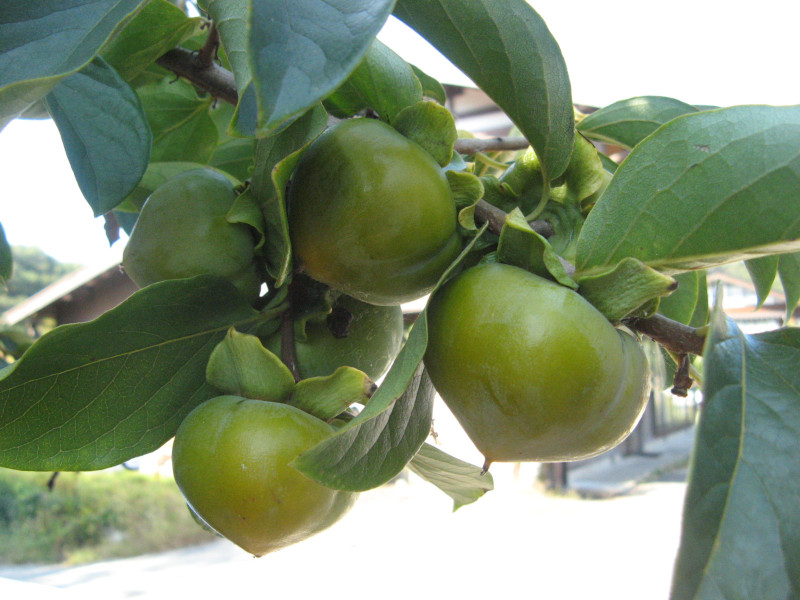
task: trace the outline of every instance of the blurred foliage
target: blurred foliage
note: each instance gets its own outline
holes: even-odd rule
[[[47,486],[51,473],[21,472],[0,468],[0,563],[81,563],[167,550],[210,541],[217,538],[197,526],[171,479],[161,479],[129,471],[86,473],[60,473],[51,492]]]

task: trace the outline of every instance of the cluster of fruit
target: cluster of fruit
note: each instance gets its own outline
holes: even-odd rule
[[[465,268],[435,293],[428,307],[429,340],[424,362],[434,386],[489,463],[493,461],[562,461],[589,457],[615,446],[632,430],[644,407],[648,382],[646,359],[634,337],[616,329],[578,293],[514,266],[492,263]],[[424,149],[377,119],[355,118],[333,125],[306,149],[292,176],[287,201],[293,257],[304,274],[340,294],[333,305],[348,312],[347,336],[341,337],[325,321],[309,321],[302,339],[294,342],[301,378],[327,377],[342,365],[356,367],[375,380],[388,368],[402,344],[403,324],[400,304],[429,294],[462,249],[455,204],[443,169]],[[351,506],[356,496],[312,482],[290,466],[293,459],[335,432],[335,425],[286,403],[224,395],[198,406],[183,422],[175,437],[173,458],[176,481],[195,514],[215,530],[257,556],[308,537],[333,523]],[[225,277],[255,303],[263,281],[254,236],[248,225],[227,218],[237,196],[228,178],[208,169],[177,176],[158,188],[145,203],[125,251],[124,268],[138,285],[208,273]],[[281,355],[281,332],[263,340],[265,348]]]

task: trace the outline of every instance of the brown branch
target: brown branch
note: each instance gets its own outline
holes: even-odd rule
[[[689,354],[702,355],[705,341],[705,335],[699,333],[697,329],[670,319],[661,315],[657,314],[647,318],[634,318],[623,320],[624,324],[632,329],[649,337],[661,345],[666,349],[676,354]]]
[[[210,65],[204,66],[198,54],[182,48],[176,48],[169,51],[157,60],[157,64],[207,91],[212,95],[234,105],[238,104],[238,95],[233,74],[226,69],[217,65],[212,61]]]
[[[455,141],[455,150],[462,154],[473,154],[477,152],[511,150],[520,150],[528,148],[531,144],[523,137],[496,137],[492,138],[462,138]]]

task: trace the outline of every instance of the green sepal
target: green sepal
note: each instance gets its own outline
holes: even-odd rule
[[[291,274],[292,266],[291,244],[289,235],[287,211],[285,197],[286,188],[295,167],[306,147],[323,132],[327,124],[328,116],[322,105],[319,104],[302,116],[294,121],[280,133],[258,140],[255,152],[255,167],[251,185],[254,196],[261,206],[266,222],[266,242],[263,250],[268,273],[274,278],[276,287],[283,285]]]
[[[492,175],[487,175],[480,178],[484,191],[483,199],[489,203],[507,212],[509,212],[517,206],[518,196],[514,191],[509,184],[501,181],[496,177]]]
[[[284,402],[295,388],[295,380],[288,368],[275,354],[265,348],[257,337],[247,334],[241,334],[231,327],[222,341],[218,343],[210,355],[206,370],[207,382],[223,393],[267,401]]]
[[[533,149],[528,149],[517,158],[514,162],[503,174],[498,180],[507,187],[504,191],[518,197],[534,189],[537,197],[541,195],[543,179],[540,163]]]
[[[366,374],[359,370],[348,366],[341,366],[329,376],[307,378],[297,383],[291,396],[287,403],[319,418],[326,421],[332,420],[352,405],[356,403],[365,404],[369,399],[376,389],[376,385]]]
[[[411,68],[419,81],[421,85],[423,96],[434,100],[445,106],[447,99],[446,91],[440,82],[414,65],[410,64]]]
[[[611,158],[605,154],[598,152],[599,157],[602,163],[605,170],[612,174],[615,172],[619,165]]]
[[[461,226],[469,231],[477,231],[478,227],[475,222],[474,217],[474,211],[476,203],[483,197],[484,191],[482,180],[472,173],[464,171],[457,171],[449,170],[445,172],[454,202],[458,211],[458,221]]]
[[[602,180],[599,187],[591,194],[580,200],[580,207],[584,212],[588,212],[597,202],[608,187],[613,177],[613,173],[604,168],[601,174]]]
[[[231,208],[226,215],[226,220],[231,223],[242,223],[250,226],[258,233],[257,242],[254,249],[258,250],[264,245],[266,238],[266,226],[264,217],[259,204],[248,186],[242,193],[237,196]]]
[[[567,273],[564,266],[555,251],[546,239],[532,229],[519,209],[514,209],[507,217],[501,232],[497,250],[497,257],[500,262],[516,266],[540,276],[557,282],[573,289],[577,289],[578,285]]]
[[[651,314],[657,309],[659,298],[672,292],[677,288],[677,283],[674,279],[655,270],[635,258],[629,257],[619,262],[614,268],[599,275],[578,278],[579,293],[613,323],[617,323],[636,312]]]
[[[458,136],[453,116],[447,108],[433,101],[420,101],[399,111],[392,122],[393,127],[406,137],[417,143],[424,149],[443,167],[447,166],[452,161],[454,145]]]
[[[548,241],[557,253],[566,260],[574,264],[577,247],[577,240],[586,218],[580,206],[576,203],[564,203],[550,202],[538,218],[547,222],[552,226],[554,233],[548,237]]]
[[[294,317],[293,324],[293,335],[295,342],[305,342],[308,340],[307,327],[309,323],[323,323],[331,312],[332,303],[332,299],[328,298],[316,308],[302,313]]]
[[[568,167],[563,176],[558,179],[551,187],[550,195],[552,199],[562,203],[571,201],[580,203],[598,191],[606,180],[604,167],[598,152],[592,143],[582,136],[578,134],[575,139],[572,155]]]

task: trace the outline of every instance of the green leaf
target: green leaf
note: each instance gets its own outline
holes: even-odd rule
[[[270,130],[290,119],[304,113],[339,86],[357,66],[391,12],[393,0],[296,0],[292,2],[276,3],[269,0],[252,0],[249,24],[249,51],[258,105],[258,130]]]
[[[179,45],[185,40],[200,33],[203,22],[200,18],[188,18],[184,12],[167,0],[150,0],[142,9],[102,50],[101,55],[119,74],[125,81],[131,81],[159,58],[163,54]]]
[[[164,80],[156,84],[147,85],[137,89],[153,134],[152,161],[157,162],[183,161],[207,164],[212,156],[218,140],[217,129],[209,113],[214,98],[199,98],[191,85],[181,81],[172,82]]]
[[[291,397],[287,403],[326,421],[330,421],[355,403],[366,404],[376,388],[375,383],[363,372],[355,368],[347,366],[338,367],[331,375],[307,378],[298,382]]]
[[[143,289],[92,322],[60,326],[41,337],[0,381],[0,466],[26,470],[90,470],[106,468],[154,450],[173,436],[180,422],[193,407],[218,394],[204,381],[208,356],[232,325],[242,329],[264,318],[254,311],[230,283],[220,278],[203,276],[190,279],[165,281]]]
[[[667,272],[696,269],[778,252],[788,252],[800,249],[800,215],[796,209],[796,199],[800,191],[800,107],[743,106],[689,114],[670,121],[637,146],[617,170],[609,186],[588,217],[578,240],[576,268],[585,274],[604,270],[628,256],[635,257],[652,267]]]
[[[696,311],[700,297],[700,285],[706,286],[705,278],[701,278],[701,271],[693,271],[673,276],[679,287],[669,295],[661,297],[658,310],[659,313],[671,319],[688,325]]]
[[[789,253],[785,254],[766,256],[744,262],[755,286],[758,297],[758,308],[762,305],[769,295],[777,277],[779,277],[784,291],[786,303],[786,310],[784,318],[788,321],[791,317],[800,300],[800,253]]]
[[[251,137],[232,137],[228,132],[235,113],[235,107],[225,102],[219,102],[210,110],[210,115],[217,127],[218,143],[210,160],[209,165],[231,174],[239,180],[244,181],[252,176],[254,164],[254,156],[256,140]]]
[[[777,275],[778,270],[779,256],[775,255],[770,255],[746,261],[744,263],[756,289],[758,300],[758,308],[762,305],[767,298],[771,290]]]
[[[613,160],[605,154],[599,153],[600,157],[602,163],[604,168],[610,173],[615,173],[619,165]]]
[[[239,100],[237,104],[232,122],[228,130],[229,135],[240,137],[253,137],[272,134],[276,132],[264,132],[258,130],[258,109],[256,93],[253,82],[249,82],[239,94]]]
[[[800,495],[800,378],[800,329],[787,329],[751,336],[742,334],[731,321],[726,323],[721,311],[715,311],[703,361],[705,401],[698,428],[685,503],[681,540],[675,570],[671,597],[675,599],[757,598],[764,600],[800,597],[800,522],[797,518],[797,500]]]
[[[696,107],[668,97],[652,96],[642,96],[616,102],[594,112],[587,116],[577,124],[578,131],[590,138],[618,145],[625,148],[632,148],[663,124],[679,116],[698,111]]]
[[[707,274],[705,270],[697,272],[698,276],[698,298],[694,313],[688,324],[693,327],[698,328],[707,325],[709,317],[709,304],[708,291]]]
[[[794,311],[800,301],[800,253],[782,254],[779,258],[778,272],[785,295],[786,303],[786,309],[785,318],[787,322],[791,318]]]
[[[0,129],[53,89],[63,77],[79,70],[93,60],[103,46],[144,4],[146,0],[72,0],[68,2],[32,2],[28,0],[5,0],[0,5]]]
[[[578,284],[570,278],[559,258],[546,239],[532,229],[519,209],[514,209],[508,215],[501,231],[497,249],[497,257],[500,262],[516,266],[540,276],[557,282],[573,289],[577,289]]]
[[[255,140],[248,138],[230,138],[230,140],[216,146],[208,165],[230,174],[242,182],[252,176],[254,164]]]
[[[347,424],[334,435],[298,457],[292,464],[303,474],[329,487],[351,491],[363,491],[375,488],[389,481],[403,469],[429,435],[435,391],[421,362],[427,343],[427,323],[423,312],[412,329],[409,338],[383,382],[358,417]]]
[[[578,278],[579,293],[604,315],[611,323],[617,323],[626,317],[642,311],[649,312],[651,305],[665,295],[675,290],[677,285],[675,280],[646,266],[642,262],[632,258],[626,258],[612,269],[602,274]]]
[[[137,95],[128,85],[103,59],[99,57],[80,71],[63,79],[46,97],[46,103],[61,136],[65,150],[80,189],[96,216],[106,213],[122,202],[134,189],[142,177],[149,163],[152,138],[151,132]]]
[[[13,260],[12,251],[6,237],[4,229],[0,222],[0,285],[4,288],[8,280],[12,276],[13,270]]]
[[[358,110],[364,107],[372,107],[384,121],[392,123],[401,110],[422,101],[422,87],[411,66],[376,38],[356,69],[337,91],[326,99],[335,105],[340,102],[336,99],[341,96],[344,103],[350,106],[349,113],[354,108]]]
[[[567,167],[573,149],[574,117],[570,84],[564,60],[558,45],[540,16],[523,0],[398,0],[394,14],[422,35],[486,92],[511,119],[532,145],[545,168],[549,179],[559,177]]]
[[[436,486],[454,500],[454,511],[461,507],[474,502],[483,496],[486,492],[494,489],[493,478],[489,472],[483,472],[481,468],[460,460],[425,442],[408,465],[409,469],[426,481]]]
[[[218,28],[221,42],[232,68],[237,88],[240,94],[251,80],[252,76],[247,44],[250,0],[208,0],[205,4],[205,9]]]
[[[284,197],[286,185],[297,162],[306,146],[323,132],[327,124],[327,114],[321,105],[317,106],[279,133],[269,137],[259,139],[256,146],[255,165],[252,182],[252,190],[262,208],[266,221],[266,241],[265,254],[268,272],[276,281],[277,286],[282,285],[291,270],[291,245],[289,237],[288,222]]]
[[[292,374],[280,358],[264,347],[258,337],[238,332],[232,327],[210,354],[205,372],[207,382],[224,394],[241,396],[248,398],[276,402],[281,402],[287,399],[294,389],[295,381]]]
[[[421,101],[405,108],[397,114],[393,123],[394,128],[426,150],[443,168],[452,162],[454,145],[458,136],[453,116],[448,109],[441,105],[431,101]]]

